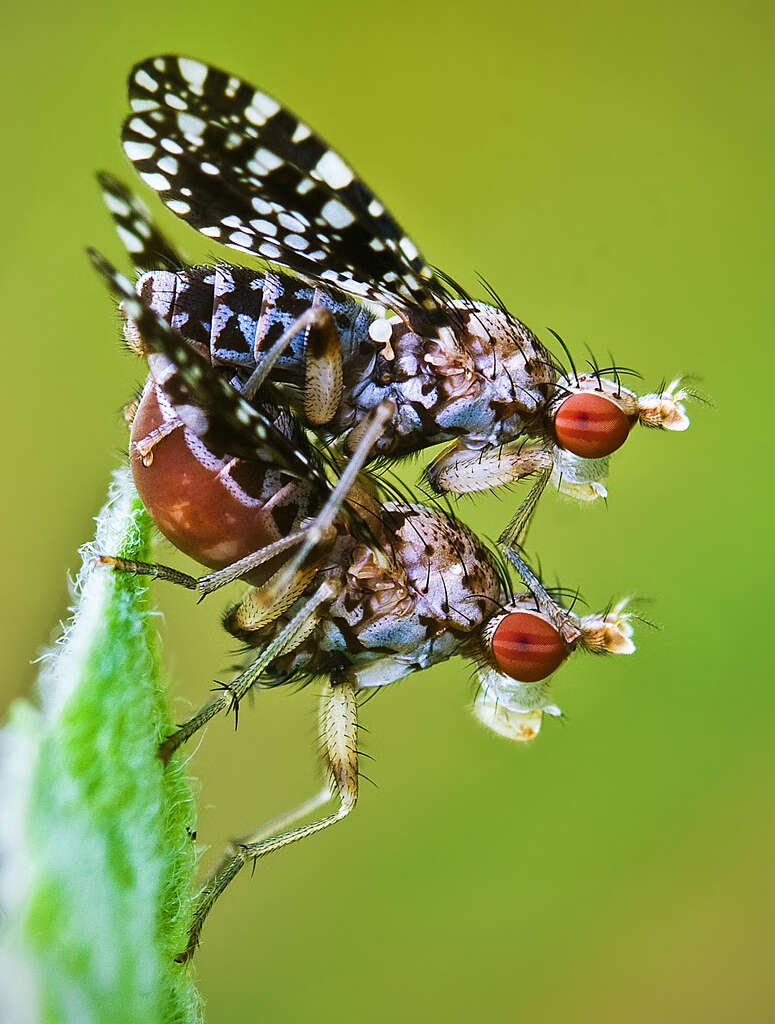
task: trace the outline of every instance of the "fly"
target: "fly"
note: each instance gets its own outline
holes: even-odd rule
[[[567,369],[492,292],[488,303],[472,300],[449,276],[433,269],[387,209],[344,160],[305,123],[263,91],[218,68],[181,56],[156,56],[136,65],[129,77],[130,114],[121,130],[124,151],[143,179],[171,211],[209,239],[272,264],[269,268],[152,266],[137,285],[150,305],[233,370],[247,393],[265,383],[279,385],[305,423],[352,454],[371,411],[386,400],[394,409],[370,456],[393,459],[445,441],[449,446],[429,465],[424,478],[435,492],[471,493],[534,476],[534,486],[500,539],[505,547],[520,543],[546,483],[586,501],[604,496],[608,457],[623,444],[635,424],[679,432],[689,426],[684,404],[690,393],[679,378],[659,391],[639,396],[622,384],[623,369],[595,364],[580,373],[566,348]],[[130,252],[146,250],[146,239],[125,227],[121,234]]]

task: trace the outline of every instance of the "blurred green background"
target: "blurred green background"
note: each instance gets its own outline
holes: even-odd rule
[[[119,408],[140,379],[140,369],[117,343],[117,318],[81,251],[87,242],[121,254],[91,176],[101,166],[131,178],[116,141],[129,65],[152,52],[180,51],[220,64],[260,84],[298,111],[353,162],[434,261],[473,289],[480,270],[517,314],[541,333],[554,326],[582,358],[585,344],[643,372],[647,390],[682,370],[699,374],[715,408],[694,407],[687,435],[638,434],[613,462],[610,506],[589,509],[549,496],[530,538],[548,576],[582,588],[592,606],[630,592],[663,631],[642,630],[634,659],[576,659],[558,676],[557,699],[568,714],[526,750],[485,733],[471,717],[468,666],[453,662],[391,688],[365,707],[366,749],[375,758],[357,815],[334,831],[260,864],[254,878],[241,877],[213,913],[196,967],[212,1020],[315,1020],[766,1021],[775,1015],[772,962],[773,680],[771,666],[769,396],[771,386],[773,7],[764,3],[411,4],[146,2],[117,6],[89,1],[76,5],[18,5],[4,16],[2,189],[4,253],[0,268],[6,383],[2,405],[5,477],[0,704],[29,691],[36,673],[30,663],[67,607],[66,579],[126,441]],[[213,723],[191,762],[200,784],[203,868],[213,864],[226,840],[312,793],[317,785],[314,692],[260,694],[235,735],[229,722]],[[176,716],[183,717],[233,659],[218,620],[221,597],[203,603],[158,586]],[[517,500],[508,496],[465,503],[461,512],[480,531],[494,536]],[[165,212],[162,222],[193,258],[208,255],[207,246]]]

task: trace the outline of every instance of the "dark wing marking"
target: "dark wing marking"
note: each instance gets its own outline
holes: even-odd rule
[[[145,182],[155,189],[169,209],[211,239],[278,263],[306,277],[321,280],[350,293],[401,308],[425,310],[432,319],[444,306],[447,292],[401,227],[341,157],[294,115],[269,96],[237,78],[200,62],[176,56],[159,56],[138,64],[130,74],[129,95],[134,114],[125,121],[122,136],[124,149]]]
[[[130,191],[126,185],[106,172],[98,172],[96,176],[102,192],[103,200],[111,215],[115,228],[135,267],[141,272],[157,269],[178,269],[183,266],[183,262],[173,247],[153,223],[150,213],[144,203]]]
[[[153,351],[148,363],[156,359],[157,365],[152,367],[154,376],[163,388],[181,419],[217,457],[233,456],[270,463],[294,477],[306,480],[329,494],[331,485],[311,451],[302,451],[298,444],[291,443],[260,410],[248,404],[228,382],[215,371],[207,359],[190,347],[182,336],[147,306],[137,294],[129,281],[95,250],[88,249],[90,260],[111,291],[122,303],[125,313],[136,325],[143,340]]]

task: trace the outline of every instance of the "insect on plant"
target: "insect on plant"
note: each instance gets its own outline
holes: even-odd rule
[[[166,566],[102,556],[102,562],[120,571],[152,575],[207,594],[238,578],[251,584],[245,596],[224,618],[225,629],[259,653],[252,662],[161,745],[163,760],[219,712],[237,708],[249,689],[325,677],[320,719],[327,784],[319,794],[274,823],[232,844],[198,897],[183,961],[193,956],[206,915],[220,894],[244,865],[326,828],[351,813],[358,796],[358,695],[460,654],[474,663],[480,680],[475,713],[492,730],[520,741],[535,738],[544,713],[559,714],[550,700],[549,677],[577,648],[597,653],[632,653],[632,617],[623,604],[583,617],[559,605],[514,551],[510,554],[528,586],[524,592],[514,593],[502,556],[490,550],[446,510],[415,504],[400,494],[382,501],[379,490],[390,486],[363,467],[395,411],[385,399],[367,414],[356,448],[346,461],[314,445],[291,412],[254,394],[249,400],[233,382],[233,367],[214,364],[209,351],[184,337],[148,306],[129,281],[92,250],[92,261],[122,305],[129,344],[148,359],[150,378],[132,413],[130,460],[138,490],[155,523],[180,548],[215,571],[197,579]],[[120,185],[103,176],[102,184],[118,222],[144,223],[141,208]],[[307,824],[297,824],[333,797],[338,809]],[[142,234],[154,247],[167,245],[148,223]]]
[[[683,404],[689,393],[680,380],[642,397],[621,385],[626,369],[589,362],[589,371],[579,372],[558,335],[570,365],[567,370],[488,288],[490,303],[474,301],[446,274],[432,270],[408,235],[344,160],[296,116],[256,87],[205,63],[177,56],[155,56],[134,66],[129,79],[130,114],[122,129],[123,148],[145,183],[157,192],[167,208],[208,238],[281,267],[260,271],[224,264],[215,267],[153,266],[137,286],[149,305],[193,341],[210,349],[214,364],[230,366],[248,398],[266,381],[282,388],[283,400],[326,440],[335,439],[346,454],[356,450],[370,413],[386,400],[393,409],[369,457],[395,458],[443,442],[451,442],[425,471],[426,482],[437,492],[471,493],[535,476],[534,485],[500,539],[505,547],[521,542],[541,493],[550,479],[558,489],[587,501],[604,495],[608,456],[622,445],[635,424],[680,432],[690,425]],[[145,249],[145,240],[126,227],[123,238],[130,251]]]

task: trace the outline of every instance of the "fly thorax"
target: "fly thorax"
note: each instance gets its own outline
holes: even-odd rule
[[[548,354],[536,337],[525,325],[501,309],[481,303],[468,306],[456,336],[457,345],[471,363],[478,382],[479,429],[468,429],[469,441],[491,444],[508,442],[523,433],[526,425],[545,404],[551,393],[556,373]]]
[[[468,354],[461,350],[451,329],[442,326],[433,337],[418,334],[396,318],[373,321],[369,333],[377,348],[375,380],[385,385],[396,383],[405,395],[425,396],[425,407],[438,406],[462,396],[471,396],[477,385],[474,362]]]
[[[476,365],[470,353],[460,346],[452,329],[448,327],[441,327],[438,333],[438,337],[427,340],[424,347],[423,361],[430,371],[429,375],[434,377],[439,391],[439,396],[442,401],[450,401],[461,398],[477,398],[480,390],[480,383],[477,378]]]
[[[393,532],[391,546],[396,560],[405,571],[410,588],[415,597],[417,614],[432,632],[441,633],[451,628],[468,632],[479,628],[485,616],[491,613],[492,603],[499,593],[499,582],[491,564],[490,554],[467,528],[432,509],[421,506],[396,506],[388,504],[385,510],[392,520]]]
[[[340,595],[331,607],[332,618],[341,617],[350,627],[359,629],[367,627],[374,620],[390,617],[401,617],[411,613],[412,601],[404,572],[381,553],[363,544],[355,543],[347,554],[347,566],[344,580],[345,585]]]

